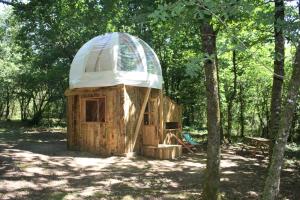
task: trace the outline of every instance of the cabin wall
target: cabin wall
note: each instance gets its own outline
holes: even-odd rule
[[[133,152],[137,152],[141,153],[143,145],[143,137],[144,132],[151,131],[156,133],[153,134],[157,134],[159,129],[159,116],[158,112],[159,92],[161,90],[155,89],[151,89],[151,91],[148,102],[153,105],[153,109],[156,110],[156,113],[153,113],[154,117],[150,118],[152,125],[144,125],[144,118],[140,128],[135,146],[133,146],[134,142],[134,134],[137,124],[138,119],[140,115],[141,109],[144,99],[146,95],[147,88],[130,86],[124,86],[124,112],[126,135],[125,143],[126,143],[126,153]]]
[[[168,97],[166,96],[164,96],[163,101],[163,114],[164,122],[179,122],[180,127],[182,127],[182,107],[183,106],[179,105]]]
[[[124,112],[123,108],[124,100],[124,96],[123,85],[100,88],[85,88],[68,90],[65,94],[68,96],[68,132],[67,136],[68,144],[68,148],[76,150],[86,151],[97,154],[106,156],[113,155],[121,155],[125,153],[125,135]],[[85,122],[85,99],[105,98],[105,122]]]
[[[144,147],[156,146],[164,141],[165,135],[164,131],[165,122],[179,122],[180,128],[182,125],[181,121],[182,113],[182,108],[168,97],[163,97],[161,90],[155,89],[151,89],[150,95],[148,101],[148,107],[150,107],[148,111],[150,117],[148,125],[144,124],[144,114],[138,136],[134,147],[134,135],[143,102],[148,88],[120,85],[117,86],[98,88],[86,88],[67,90],[65,93],[68,101],[67,112],[68,126],[67,143],[69,149],[84,151],[106,156],[115,155],[123,155],[132,152],[143,153]],[[105,122],[85,122],[86,113],[85,104],[86,99],[96,99],[105,97]]]

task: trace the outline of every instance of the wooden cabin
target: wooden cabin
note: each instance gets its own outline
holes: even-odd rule
[[[71,66],[70,77],[70,88],[66,90],[65,94],[67,97],[67,117],[68,125],[67,144],[69,149],[89,152],[103,156],[120,155],[128,155],[136,153],[150,157],[162,159],[172,159],[181,155],[182,150],[180,145],[167,145],[163,144],[166,132],[165,128],[170,122],[174,124],[178,130],[181,128],[181,107],[168,97],[164,97],[161,87],[162,80],[159,62],[153,50],[141,40],[128,34],[120,33],[111,33],[94,38],[85,44],[78,52],[75,57]],[[122,47],[127,51],[133,51],[129,53],[121,51]],[[144,73],[138,70],[144,69]],[[129,55],[133,57],[128,60]]]

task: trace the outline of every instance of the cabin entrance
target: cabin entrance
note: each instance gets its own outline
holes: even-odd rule
[[[158,115],[159,117],[158,108],[158,98],[151,98],[147,103],[144,114],[144,118],[143,123],[144,127],[143,136],[143,145],[147,145],[154,146],[158,145],[159,141],[158,132]]]

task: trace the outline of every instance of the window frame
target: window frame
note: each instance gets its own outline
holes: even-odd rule
[[[145,126],[149,126],[154,125],[157,123],[153,120],[155,120],[156,106],[155,107],[156,99],[157,98],[153,98],[149,99],[145,108],[144,116],[143,117],[143,125]],[[148,117],[148,124],[145,123],[145,118],[146,114]],[[148,110],[145,110],[147,109],[148,107]]]
[[[84,97],[81,99],[83,103],[81,104],[83,108],[80,110],[82,110],[81,114],[82,114],[81,120],[82,118],[82,122],[87,123],[106,123],[107,121],[107,115],[106,117],[107,109],[106,96],[100,96],[96,97]],[[87,110],[86,103],[88,101],[96,101],[97,103],[97,121],[86,121],[86,108]],[[99,102],[100,99],[103,99],[104,103],[104,121],[100,121],[100,117]]]

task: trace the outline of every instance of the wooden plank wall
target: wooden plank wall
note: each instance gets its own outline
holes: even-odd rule
[[[178,104],[174,101],[169,98],[171,97],[164,96],[163,101],[163,114],[164,122],[179,122],[179,123],[182,128],[182,106]]]
[[[72,149],[75,146],[74,141],[74,124],[73,120],[74,116],[73,106],[74,102],[74,96],[67,96],[67,147],[68,149]]]
[[[142,137],[144,130],[145,132],[143,122],[138,136],[137,139],[135,147],[133,147],[133,137],[135,129],[138,119],[143,100],[144,99],[147,88],[138,87],[130,86],[124,86],[124,115],[125,119],[126,135],[126,140],[125,138],[126,144],[126,153],[134,152],[138,152],[139,154],[142,150],[142,142],[143,144]],[[151,101],[155,104],[155,108],[158,109],[158,105],[157,105],[159,97],[159,90],[157,89],[151,89],[151,91],[149,101]],[[155,122],[154,127],[158,127],[158,110],[156,115],[153,115],[157,118],[150,120]],[[159,129],[155,128],[154,130],[158,130]]]
[[[159,142],[158,132],[156,126],[154,125],[145,125],[144,128],[142,140],[143,140],[143,146],[158,146]]]
[[[78,147],[79,142],[79,138],[78,140],[79,134],[79,128],[80,126],[79,121],[80,121],[79,117],[79,113],[77,107],[78,109],[80,105],[79,103],[79,99],[77,95],[73,96],[67,96],[67,145],[68,149],[73,150],[79,150],[79,145]]]
[[[75,149],[89,152],[105,156],[116,155],[121,155],[125,153],[125,134],[124,113],[123,106],[124,100],[123,84],[118,86],[99,88],[85,88],[69,90],[64,93],[68,98],[68,134],[67,138],[68,142],[68,147],[71,149]],[[100,98],[102,97],[106,98],[106,110],[105,112],[106,122],[85,122],[85,100],[89,98]]]
[[[125,86],[124,89],[124,96],[125,104],[124,102],[125,117],[125,121],[126,137],[125,142],[126,140],[125,149],[125,153],[129,153],[134,151],[133,143],[134,133],[137,123],[139,115],[139,112],[141,108],[142,104],[142,100],[145,95],[146,90],[147,89],[130,86]],[[140,133],[139,134],[136,144],[136,149],[134,149],[140,151],[140,138],[141,140]],[[140,132],[144,131],[140,128]]]
[[[67,112],[68,126],[67,143],[69,149],[88,151],[94,153],[107,156],[112,155],[122,155],[133,151],[138,152],[142,152],[143,142],[142,137],[145,130],[145,125],[142,124],[136,143],[135,147],[133,147],[133,136],[143,100],[145,96],[146,88],[130,86],[118,85],[118,86],[99,88],[86,88],[67,90],[65,93],[68,101]],[[163,109],[160,108],[161,90],[151,88],[150,101],[155,111],[150,119],[154,126],[149,130],[157,132],[158,135],[163,128],[164,122],[178,122],[182,125],[182,108],[168,97],[163,97]],[[85,113],[85,107],[84,103],[86,98],[96,98],[99,97],[106,97],[106,122],[87,122],[83,121]],[[160,142],[161,144],[164,136],[160,137]],[[156,144],[156,139],[152,138]],[[161,109],[163,113],[161,115]]]
[[[163,98],[164,100],[163,95],[163,91],[161,90],[159,91],[158,106],[158,121],[159,125],[158,128],[159,126],[158,133],[159,139],[159,143],[162,144],[165,138],[164,133],[165,124],[164,126],[163,108]]]

